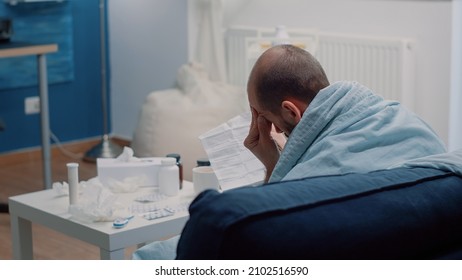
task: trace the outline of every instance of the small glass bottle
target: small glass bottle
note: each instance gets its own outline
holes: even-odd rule
[[[179,180],[179,169],[176,163],[175,158],[167,157],[161,159],[161,166],[159,170],[158,179],[159,189],[160,193],[169,196],[175,196],[178,194],[180,185]]]
[[[176,158],[176,164],[178,167],[179,171],[180,189],[182,189],[183,185],[183,166],[181,161],[181,157],[180,154],[174,153],[171,153],[166,155],[166,157]]]

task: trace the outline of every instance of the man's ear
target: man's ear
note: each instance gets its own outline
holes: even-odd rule
[[[282,117],[284,120],[292,125],[297,125],[300,121],[303,115],[303,108],[299,107],[301,105],[291,101],[286,100],[281,103],[281,113]]]

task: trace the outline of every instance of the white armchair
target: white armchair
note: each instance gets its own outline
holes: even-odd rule
[[[152,92],[147,97],[141,109],[140,116],[131,145],[137,157],[164,156],[169,153],[177,153],[181,155],[185,180],[192,180],[192,169],[196,164],[196,159],[207,157],[198,137],[203,133],[241,113],[248,109],[247,95],[245,89],[218,82],[211,81],[201,65],[191,63],[182,66],[178,71],[177,80],[178,87],[166,90]]]

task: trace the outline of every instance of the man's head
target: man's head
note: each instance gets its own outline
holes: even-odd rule
[[[264,52],[258,59],[251,72],[247,86],[249,102],[251,108],[271,122],[272,122],[278,132],[284,132],[288,136],[300,120],[304,112],[310,103],[319,91],[329,85],[329,82],[322,67],[316,59],[308,52],[300,48],[290,45],[278,45]]]

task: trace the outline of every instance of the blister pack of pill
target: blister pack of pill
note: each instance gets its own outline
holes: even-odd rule
[[[157,204],[153,203],[146,204],[142,203],[133,203],[130,207],[130,212],[133,214],[141,214],[145,213],[152,212],[159,210],[159,208]]]
[[[182,202],[184,203],[180,203],[175,205],[170,206],[170,208],[174,210],[176,212],[188,211],[190,203],[188,202]]]
[[[169,207],[164,207],[166,208],[159,209],[155,211],[144,214],[143,217],[148,220],[152,220],[165,217],[170,216],[175,214],[175,210]]]

